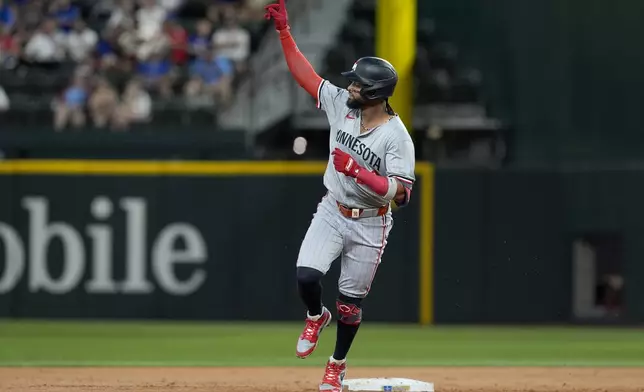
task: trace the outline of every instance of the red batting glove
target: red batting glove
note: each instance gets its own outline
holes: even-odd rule
[[[334,166],[337,171],[351,177],[356,178],[357,184],[364,184],[383,197],[388,193],[389,187],[389,183],[387,178],[370,171],[362,167],[347,153],[336,147],[332,153]]]
[[[336,147],[332,153],[334,166],[337,171],[351,177],[357,178],[360,172],[363,168],[347,153]]]
[[[266,12],[264,18],[268,20],[273,19],[275,26],[276,30],[279,31],[290,29],[288,18],[288,14],[286,9],[285,0],[278,0],[278,3],[270,4],[265,7]]]

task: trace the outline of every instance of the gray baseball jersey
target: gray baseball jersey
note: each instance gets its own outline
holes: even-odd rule
[[[360,111],[350,109],[345,105],[349,95],[348,90],[339,88],[327,81],[323,81],[320,85],[318,107],[325,111],[330,125],[330,152],[337,147],[349,153],[361,166],[376,172],[383,176],[392,176],[399,179],[404,185],[411,186],[415,180],[415,152],[413,142],[405,126],[398,116],[393,117],[390,121],[360,135]],[[332,158],[330,158],[324,175],[324,184],[329,191],[330,196],[352,208],[371,208],[385,205],[389,202],[366,186],[357,183],[354,179],[336,171],[334,167]]]
[[[336,171],[330,155],[323,180],[328,192],[318,206],[300,249],[297,263],[297,267],[310,267],[326,273],[334,260],[341,256],[342,261],[339,288],[340,293],[351,297],[362,298],[366,296],[382,257],[393,222],[390,210],[383,216],[348,218],[340,213],[337,202],[351,208],[376,208],[390,204],[387,200],[353,178]],[[368,132],[360,134],[360,111],[349,109],[346,105],[349,94],[347,90],[338,87],[325,80],[319,86],[318,97],[318,107],[325,111],[330,127],[330,152],[337,147],[350,154],[360,165],[381,175],[397,178],[410,192],[415,180],[415,153],[412,139],[398,116]]]

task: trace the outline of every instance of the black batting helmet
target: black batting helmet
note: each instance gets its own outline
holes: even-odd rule
[[[398,79],[397,73],[392,64],[382,58],[374,57],[363,57],[356,61],[351,71],[342,72],[342,76],[346,77],[350,81],[359,83],[362,87],[360,93],[363,98],[367,100],[387,99],[393,95]]]

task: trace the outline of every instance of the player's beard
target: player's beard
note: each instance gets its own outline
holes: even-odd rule
[[[358,99],[356,99],[349,97],[346,102],[346,106],[350,109],[360,109],[364,106],[364,102]]]

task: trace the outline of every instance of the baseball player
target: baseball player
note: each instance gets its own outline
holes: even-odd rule
[[[320,391],[341,392],[346,371],[346,357],[362,321],[361,302],[367,295],[384,251],[393,222],[390,206],[393,200],[399,207],[408,204],[415,179],[415,151],[413,142],[403,123],[388,103],[398,81],[397,73],[390,63],[380,58],[368,57],[359,59],[350,71],[341,73],[351,82],[347,89],[340,88],[321,78],[299,50],[291,34],[284,0],[266,6],[266,18],[274,21],[289,70],[298,84],[317,100],[317,106],[325,112],[330,125],[330,156],[323,180],[327,193],[319,204],[300,248],[297,263],[298,292],[307,309],[306,325],[297,342],[296,355],[300,358],[307,358],[316,349],[321,332],[330,324],[333,315],[321,302],[322,289],[321,281],[335,259],[341,256],[341,271],[336,307],[338,320],[335,350],[327,362],[324,376],[319,386]]]

